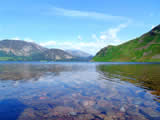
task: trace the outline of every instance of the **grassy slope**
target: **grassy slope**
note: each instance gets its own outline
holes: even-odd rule
[[[116,46],[111,46],[107,47],[99,52],[93,59],[95,61],[105,61],[112,62],[110,61],[117,62],[160,62],[160,57],[156,58],[151,58],[156,55],[160,55],[160,33],[154,31],[154,34],[151,34],[150,32],[140,37],[123,44]]]

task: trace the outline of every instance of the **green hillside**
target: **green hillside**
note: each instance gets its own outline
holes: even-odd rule
[[[104,48],[99,51],[93,59],[93,61],[97,61],[114,62],[160,62],[160,25],[158,25],[158,26],[152,29],[152,30],[138,38],[132,40],[123,44],[116,46],[109,46]]]

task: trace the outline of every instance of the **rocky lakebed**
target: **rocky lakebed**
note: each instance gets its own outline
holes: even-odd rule
[[[69,63],[65,62],[51,63],[40,63],[36,62],[32,63],[13,63],[8,62],[4,63],[0,63],[0,120],[160,120],[160,64],[119,64],[97,63]]]

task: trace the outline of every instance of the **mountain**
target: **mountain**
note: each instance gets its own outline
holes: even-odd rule
[[[76,58],[74,60],[84,61],[88,61],[92,59],[94,57],[92,55],[83,51],[79,50],[66,50],[66,52],[70,54],[74,57]]]
[[[73,56],[62,50],[58,49],[49,49],[43,52],[44,56],[45,54],[45,59],[50,60],[67,60],[68,59],[69,60],[75,58]]]
[[[73,56],[75,57],[84,58],[92,56],[91,54],[78,50],[66,50],[66,52],[67,52]]]
[[[26,61],[30,60],[32,61],[37,60],[35,61],[45,60],[49,61],[66,60],[70,60],[74,58],[73,56],[62,50],[58,49],[49,49],[41,46],[35,43],[23,41],[21,40],[4,40],[0,41],[0,60],[19,60]]]
[[[1,41],[0,42],[0,51],[2,51],[6,53],[7,54],[11,53],[16,56],[29,56],[33,54],[38,52],[42,52],[48,49],[34,43],[22,41],[23,40],[3,40]]]
[[[160,62],[160,25],[158,25],[150,31],[143,35],[135,39],[129,41],[125,43],[121,44],[117,46],[111,46],[111,45],[104,48],[99,51],[93,59],[93,61],[98,61],[115,62]]]

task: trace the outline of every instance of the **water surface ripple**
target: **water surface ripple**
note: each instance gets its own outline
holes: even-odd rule
[[[5,62],[0,64],[0,120],[70,120],[160,120],[160,64],[145,64],[111,63],[75,63],[62,62],[52,63],[41,63],[35,62],[21,63],[15,62],[11,63]]]

